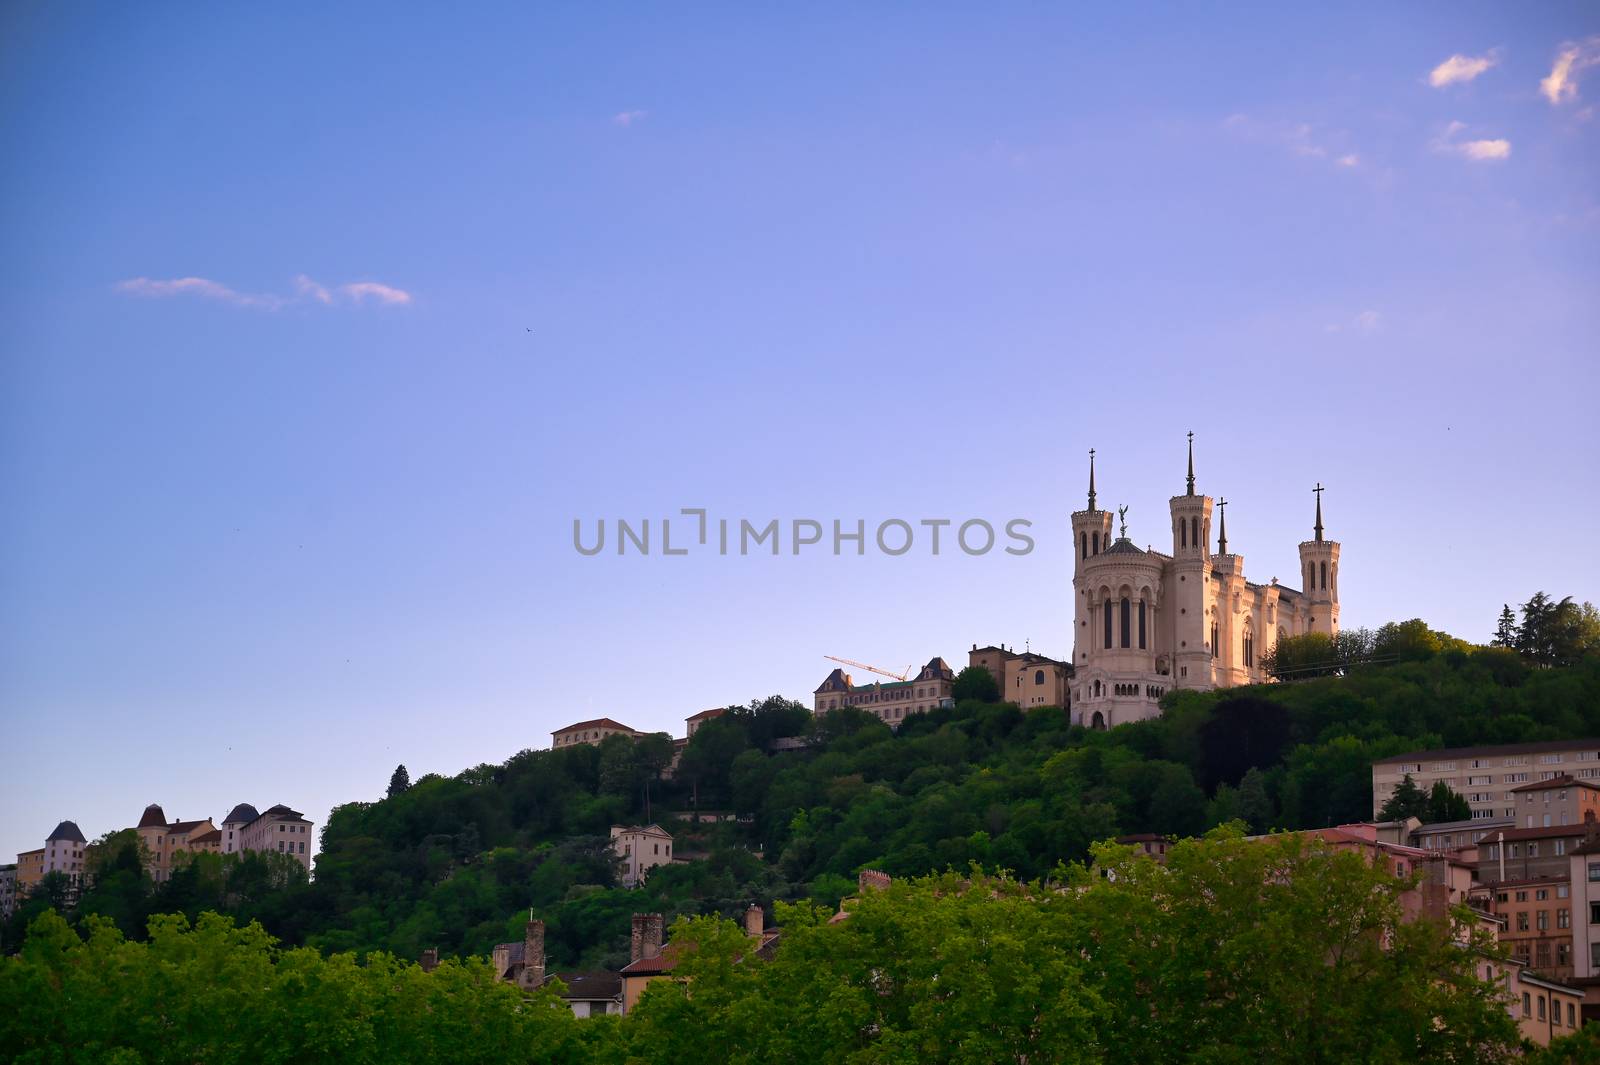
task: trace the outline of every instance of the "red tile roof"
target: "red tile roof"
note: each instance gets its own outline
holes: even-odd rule
[[[635,732],[632,728],[609,718],[601,718],[584,721],[555,730],[553,734],[560,734],[580,729],[593,728],[607,728],[630,732]]]

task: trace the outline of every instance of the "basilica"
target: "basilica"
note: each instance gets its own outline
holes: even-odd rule
[[[1314,538],[1298,545],[1303,590],[1245,580],[1242,556],[1229,552],[1225,524],[1226,501],[1195,493],[1193,434],[1189,434],[1187,491],[1170,499],[1171,553],[1139,548],[1128,537],[1124,521],[1113,540],[1113,514],[1098,508],[1091,450],[1087,509],[1072,514],[1074,545],[1074,631],[1072,713],[1073,722],[1100,729],[1160,715],[1160,697],[1174,688],[1205,689],[1269,681],[1259,662],[1281,637],[1316,631],[1337,633],[1339,543],[1324,538],[1320,483],[1316,490]],[[1213,514],[1217,518],[1216,551],[1211,551]]]

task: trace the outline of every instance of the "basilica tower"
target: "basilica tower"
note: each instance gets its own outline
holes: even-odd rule
[[[1306,631],[1323,632],[1331,636],[1338,633],[1339,602],[1338,597],[1338,569],[1341,544],[1325,539],[1320,498],[1324,489],[1319,482],[1314,490],[1316,501],[1314,539],[1299,544],[1299,555],[1304,583]]]
[[[1085,572],[1089,562],[1111,546],[1112,515],[1109,511],[1098,509],[1094,463],[1095,452],[1091,448],[1087,509],[1073,513],[1071,519],[1075,547],[1074,554],[1074,666],[1080,666],[1086,659],[1091,609]]]
[[[1193,434],[1188,433],[1188,468],[1185,494],[1172,497],[1169,504],[1172,522],[1172,561],[1169,594],[1171,628],[1172,678],[1177,687],[1209,688],[1212,682],[1211,611],[1214,599],[1210,578],[1210,552],[1208,547],[1213,501],[1210,497],[1196,494],[1193,454]]]

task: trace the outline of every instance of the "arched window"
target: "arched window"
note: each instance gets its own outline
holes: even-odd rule
[[[1191,542],[1194,546],[1199,547],[1201,543],[1199,533],[1199,521],[1198,516],[1191,518],[1191,531],[1190,536]]]
[[[1180,527],[1180,536],[1181,546],[1188,547],[1188,523],[1180,519],[1179,525]]]
[[[1146,649],[1147,645],[1147,637],[1146,604],[1142,597],[1139,602],[1138,615],[1138,645],[1140,649]]]
[[[1092,535],[1092,553],[1098,555],[1100,549],[1099,547],[1100,535],[1098,531],[1095,531]]]
[[[1218,644],[1219,640],[1219,631],[1217,623],[1213,622],[1211,629],[1211,652],[1213,658],[1217,658],[1219,654]]]
[[[1309,592],[1315,589],[1315,564],[1309,561],[1307,564],[1306,589]]]
[[[1104,715],[1099,711],[1095,711],[1092,717],[1090,727],[1095,730],[1106,730],[1106,725]]]
[[[1327,590],[1327,563],[1324,561],[1320,563],[1320,585],[1322,589]]]
[[[1081,533],[1081,557],[1086,559],[1088,556],[1088,533]]]
[[[1131,645],[1131,607],[1130,600],[1124,596],[1120,600],[1120,647],[1127,650]]]
[[[1045,682],[1045,673],[1042,669],[1036,671],[1035,678],[1035,682],[1036,686],[1042,686]]]
[[[1108,599],[1104,605],[1104,648],[1111,649],[1113,645],[1112,639],[1113,623],[1113,603]]]

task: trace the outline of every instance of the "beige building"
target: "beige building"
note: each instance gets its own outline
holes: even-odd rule
[[[86,840],[76,823],[70,820],[61,822],[47,838],[42,848],[19,853],[17,859],[14,893],[19,898],[31,893],[45,875],[51,872],[60,872],[67,877],[69,897],[75,897],[84,882]]]
[[[1087,509],[1072,514],[1075,552],[1072,721],[1094,728],[1106,728],[1159,715],[1159,700],[1174,687],[1203,690],[1270,680],[1259,662],[1281,637],[1311,632],[1338,633],[1338,584],[1340,544],[1325,538],[1318,485],[1313,538],[1298,545],[1302,591],[1279,584],[1276,578],[1264,585],[1245,580],[1243,555],[1228,552],[1223,502],[1196,492],[1191,434],[1186,492],[1169,500],[1171,553],[1138,547],[1128,535],[1125,514],[1117,538],[1112,537],[1113,513],[1098,508],[1092,451]],[[1213,511],[1218,520],[1216,553],[1211,552]]]
[[[170,878],[179,860],[179,855],[208,852],[221,853],[221,835],[210,818],[194,821],[167,821],[163,810],[158,804],[150,804],[145,809],[135,830],[149,855],[146,872],[154,881],[163,882]]]
[[[1571,888],[1571,901],[1573,921],[1573,950],[1574,976],[1580,983],[1592,981],[1600,983],[1600,839],[1575,847],[1568,855],[1568,875]]]
[[[650,870],[660,865],[671,863],[673,837],[655,824],[645,826],[612,826],[610,834],[610,846],[622,863],[621,876],[622,886],[626,888],[638,887],[647,877]]]
[[[1373,813],[1375,817],[1407,774],[1422,791],[1428,792],[1436,781],[1444,781],[1450,788],[1466,798],[1474,819],[1488,820],[1510,818],[1522,825],[1528,813],[1519,809],[1514,789],[1524,784],[1546,782],[1564,774],[1580,781],[1600,780],[1600,739],[1577,740],[1414,751],[1375,761],[1372,767]]]
[[[953,687],[955,673],[941,657],[935,657],[928,662],[913,680],[855,686],[850,675],[837,668],[833,670],[814,693],[814,713],[820,714],[833,709],[852,706],[869,712],[895,727],[909,714],[953,705]]]
[[[727,712],[725,708],[713,708],[704,710],[686,718],[686,727],[685,740],[692,737],[701,725],[722,716]]]
[[[1600,784],[1592,780],[1578,780],[1567,774],[1561,774],[1546,780],[1533,782],[1513,788],[1511,793],[1515,798],[1518,822],[1525,828],[1577,825],[1600,818]]]
[[[1574,976],[1572,910],[1569,874],[1565,869],[1559,878],[1544,877],[1504,881],[1492,886],[1489,912],[1504,919],[1504,925],[1497,937],[1513,958],[1546,979],[1567,980]]]
[[[1594,824],[1503,829],[1486,834],[1478,843],[1474,877],[1482,884],[1491,885],[1514,880],[1566,877],[1569,854],[1594,837]]]
[[[1028,651],[1018,653],[1012,648],[991,645],[980,649],[975,643],[969,654],[969,667],[985,668],[994,678],[1002,700],[1016,704],[1025,710],[1040,706],[1053,706],[1068,709],[1070,701],[1070,684],[1073,671],[1070,664]]]
[[[612,735],[640,736],[637,731],[621,723],[608,718],[601,718],[579,722],[552,732],[552,748],[559,748],[580,744],[597,745],[604,739]]]

